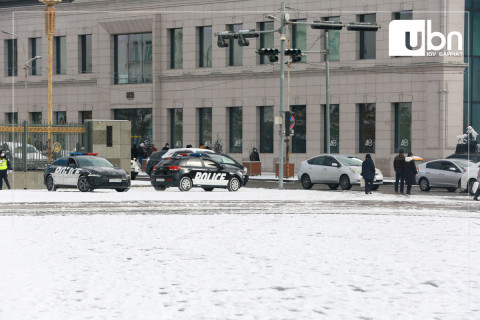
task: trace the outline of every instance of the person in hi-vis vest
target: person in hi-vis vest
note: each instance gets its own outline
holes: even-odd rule
[[[3,188],[3,180],[5,180],[6,185],[10,190],[11,188],[8,179],[8,174],[12,171],[11,167],[10,162],[6,157],[5,151],[1,151],[0,154],[0,190],[4,189]]]

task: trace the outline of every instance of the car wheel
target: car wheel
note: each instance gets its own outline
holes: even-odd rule
[[[166,190],[166,186],[158,185],[154,185],[154,189],[157,191],[164,191]]]
[[[350,180],[348,176],[349,175],[342,175],[340,178],[340,186],[342,189],[343,190],[349,190],[353,187],[352,186],[350,182]]]
[[[307,174],[303,174],[301,178],[302,187],[305,189],[311,189],[313,186],[312,182],[311,184],[311,179],[309,175]]]
[[[88,182],[87,178],[85,176],[81,176],[78,181],[77,186],[79,191],[83,192],[87,192],[91,190],[91,189]]]
[[[379,189],[379,185],[372,185],[370,188],[370,190],[375,191]]]
[[[339,185],[340,184],[328,184],[328,185],[331,190],[335,190],[338,189]]]
[[[204,191],[210,192],[213,191],[214,188],[210,188],[212,187],[208,188],[204,188],[203,187]]]
[[[430,190],[431,188],[429,186],[429,182],[427,178],[421,178],[419,182],[419,186],[421,190],[421,191],[425,191],[426,192]]]
[[[118,192],[126,192],[131,188],[116,188],[115,190]]]
[[[138,174],[138,172],[131,172],[131,180],[135,180]]]
[[[467,190],[470,195],[474,195],[475,193],[473,191],[473,185],[476,181],[476,179],[470,179],[467,184]]]
[[[234,178],[231,178],[228,184],[228,190],[232,192],[235,192],[239,190],[241,185],[240,182],[240,180],[236,177],[232,177]]]
[[[46,182],[47,190],[50,191],[56,191],[57,187],[56,187],[52,176],[50,174],[48,177],[47,175]]]
[[[191,179],[187,176],[185,176],[181,178],[179,184],[179,190],[183,192],[184,191],[189,191],[192,187],[193,184]]]

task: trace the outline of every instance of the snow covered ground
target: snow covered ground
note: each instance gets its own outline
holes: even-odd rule
[[[245,188],[235,193],[219,190],[208,192],[198,189],[185,193],[172,188],[164,192],[138,187],[124,193],[101,191],[82,193],[72,190],[54,192],[21,190],[0,191],[0,207],[4,213],[0,218],[0,319],[374,319],[480,319],[480,205],[464,194],[449,194],[445,196],[400,196],[379,194],[367,195],[357,191],[282,190]]]

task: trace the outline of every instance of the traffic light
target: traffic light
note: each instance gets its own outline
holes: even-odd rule
[[[229,46],[229,42],[224,41],[229,39],[230,43],[232,39],[234,39],[238,38],[238,34],[234,33],[236,32],[229,31],[225,31],[217,34],[218,38],[217,43],[218,47],[223,48],[225,48]]]
[[[255,38],[259,37],[259,33],[257,31],[256,33],[254,29],[251,29],[247,30],[240,30],[238,33],[238,42],[239,46],[248,46],[249,44],[249,42],[247,38]]]
[[[269,57],[269,61],[272,62],[276,62],[280,59],[278,58],[279,50],[274,48],[273,48],[262,48],[258,50],[257,53],[262,56],[266,55]]]
[[[284,121],[285,131],[285,136],[290,136],[293,134],[293,130],[295,123],[295,119],[293,115],[294,113],[290,111],[285,111],[285,117]]]
[[[288,56],[291,56],[291,62],[295,63],[296,62],[300,62],[301,60],[301,54],[302,54],[300,49],[292,48],[288,48],[290,49],[285,49],[284,54]]]
[[[380,25],[374,23],[360,22],[351,22],[347,24],[347,30],[350,31],[378,31],[378,30],[380,27]]]
[[[314,29],[333,30],[340,30],[344,27],[343,23],[335,21],[315,21],[311,24],[311,28]]]

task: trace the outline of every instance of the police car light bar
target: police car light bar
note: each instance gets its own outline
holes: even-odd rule
[[[203,153],[191,153],[190,156],[194,156],[198,157],[206,155]]]
[[[71,156],[84,155],[96,156],[99,154],[97,153],[85,153],[79,152],[76,152],[68,154]]]

